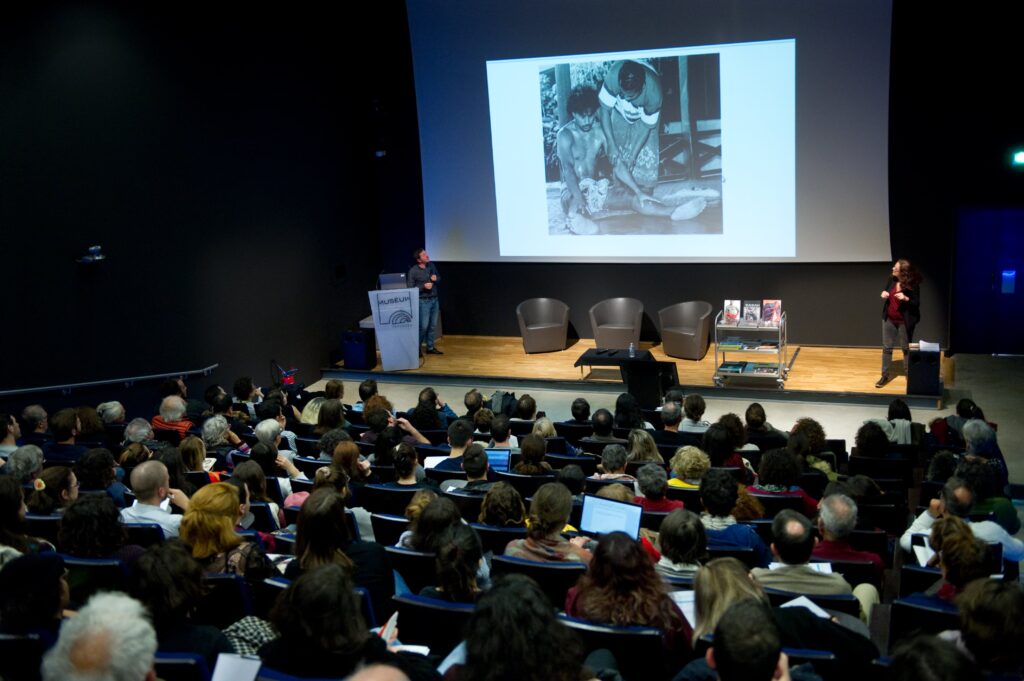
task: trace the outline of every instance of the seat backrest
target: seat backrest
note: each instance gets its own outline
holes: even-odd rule
[[[596,494],[604,487],[611,485],[623,485],[627,487],[632,491],[634,490],[634,482],[630,480],[608,479],[603,480],[594,478],[587,478],[585,481],[585,490],[587,494]]]
[[[172,652],[157,651],[154,662],[157,677],[163,681],[209,681],[210,674],[205,657],[194,653]]]
[[[123,591],[125,587],[125,581],[126,573],[124,564],[120,560],[112,559],[88,559],[74,557],[66,554],[62,554],[68,575],[67,580],[70,590],[71,604],[75,607],[80,607],[85,604],[92,595],[100,591]]]
[[[218,573],[203,575],[203,582],[206,592],[197,607],[193,616],[193,621],[198,624],[206,624],[223,629],[253,612],[252,599],[248,585],[242,576],[232,573]]]
[[[250,503],[250,509],[254,519],[251,528],[261,532],[270,533],[279,529],[278,523],[271,508],[268,503],[254,501]]]
[[[56,514],[46,515],[26,514],[25,518],[26,526],[26,534],[47,540],[56,546],[60,523],[62,515]]]
[[[609,323],[616,323],[636,325],[643,312],[643,303],[635,298],[623,297],[604,299],[592,306],[589,313],[593,324],[598,325]]]
[[[314,480],[317,472],[320,468],[331,465],[329,461],[323,461],[318,458],[314,458],[302,456],[296,456],[293,460],[294,465],[311,480]]]
[[[863,530],[854,530],[847,539],[854,550],[871,552],[879,555],[889,568],[892,566],[892,554],[890,545],[885,531]]]
[[[591,424],[560,423],[557,422],[553,424],[556,432],[559,436],[563,437],[571,443],[577,445],[581,439],[590,435],[594,432]]]
[[[205,486],[210,483],[210,476],[204,471],[188,471],[185,476],[187,481],[191,483],[198,489]]]
[[[667,512],[662,512],[644,511],[641,516],[641,527],[654,531],[659,531],[662,523],[669,513]]]
[[[532,497],[539,487],[549,482],[554,482],[557,478],[553,475],[522,475],[495,471],[497,481],[502,481],[511,484],[520,494],[523,498]]]
[[[435,554],[390,546],[385,548],[389,555],[394,570],[400,574],[412,593],[418,594],[424,587],[436,585],[436,577]]]
[[[710,559],[725,557],[732,557],[739,560],[750,569],[757,567],[758,559],[754,549],[745,547],[728,547],[708,546],[707,550],[709,555]]]
[[[833,560],[824,561],[812,558],[812,562],[827,562],[831,564],[833,573],[840,574],[853,587],[863,584],[872,584],[881,592],[882,586],[880,577],[875,570],[874,565],[871,561]]]
[[[470,523],[479,536],[485,552],[490,552],[495,555],[502,555],[509,542],[520,539],[524,539],[526,535],[526,527],[500,527],[472,521]]]
[[[540,323],[561,323],[566,320],[569,312],[569,306],[560,300],[552,298],[531,298],[518,304],[515,313],[528,325]]]
[[[399,617],[401,639],[403,643],[428,646],[432,656],[436,655],[442,660],[466,637],[466,629],[474,609],[472,604],[453,603],[414,595],[397,595],[393,598]]]
[[[669,485],[666,490],[666,498],[673,500],[678,500],[683,502],[686,509],[699,514],[703,509],[699,488],[682,488]]]
[[[6,677],[14,681],[34,681],[40,679],[40,668],[43,655],[46,649],[43,641],[37,635],[17,635],[0,633],[0,664]]]
[[[546,454],[545,459],[555,470],[560,470],[570,465],[576,465],[581,468],[585,477],[592,475],[596,472],[599,459],[595,457],[586,455],[575,456]]]
[[[586,566],[580,562],[572,561],[557,563],[552,563],[533,561],[502,555],[496,555],[492,558],[491,569],[492,575],[496,577],[501,574],[516,573],[526,575],[534,579],[551,601],[553,606],[560,609],[564,607],[567,592],[586,571]]]
[[[872,478],[897,478],[903,480],[905,485],[909,487],[912,483],[914,460],[908,459],[883,459],[867,457],[851,456],[848,463],[848,467],[850,475],[862,474]]]
[[[956,630],[960,628],[960,617],[959,612],[955,605],[935,602],[927,604],[901,598],[893,602],[891,609],[889,646],[891,651],[893,645],[903,639],[917,633],[935,634],[946,630]]]
[[[527,421],[523,420],[510,420],[510,434],[517,437],[524,436],[532,433],[533,428],[536,422],[532,420]]]
[[[393,515],[403,515],[405,509],[418,489],[399,489],[386,487],[378,485],[366,485],[360,492],[360,498],[362,506],[371,513],[381,513]]]
[[[614,626],[592,622],[559,614],[560,620],[567,626],[577,632],[583,640],[585,653],[603,649],[610,651],[618,664],[621,677],[628,680],[640,679],[656,681],[670,679],[676,670],[669,658],[665,648],[663,633],[659,628],[632,626]]]
[[[126,544],[133,544],[144,548],[164,542],[165,537],[164,532],[160,525],[153,523],[122,523],[126,538]]]
[[[804,596],[826,610],[834,610],[858,617],[860,613],[860,602],[853,596],[849,594],[826,595],[816,594],[804,594],[779,590],[766,587],[764,590],[771,606],[778,607],[800,596]]]
[[[376,543],[388,546],[394,546],[399,540],[402,533],[408,529],[409,521],[404,516],[400,516],[384,514],[372,513],[370,517],[372,527]]]
[[[478,522],[483,501],[485,494],[476,492],[468,492],[458,489],[442,492],[442,496],[446,497],[453,501],[458,508],[462,517],[466,522],[473,523]]]
[[[797,495],[787,495],[763,494],[751,493],[751,496],[761,503],[765,509],[765,518],[772,518],[784,509],[788,509],[796,511],[802,511],[803,507],[803,498]]]

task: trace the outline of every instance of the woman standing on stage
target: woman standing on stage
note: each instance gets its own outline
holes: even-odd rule
[[[902,350],[906,368],[909,351],[909,344],[913,337],[914,328],[920,319],[920,293],[919,286],[921,278],[915,267],[907,259],[900,259],[894,263],[891,274],[892,279],[881,293],[882,303],[882,332],[883,348],[881,377],[876,384],[877,388],[883,387],[890,379],[889,375],[892,358],[893,347],[898,341]]]

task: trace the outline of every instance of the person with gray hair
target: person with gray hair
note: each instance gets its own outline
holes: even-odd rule
[[[48,432],[48,415],[45,409],[39,404],[33,404],[25,407],[22,412],[21,416],[21,420],[24,426],[24,433],[23,442],[29,444],[34,444],[50,439]]]
[[[974,502],[975,494],[969,483],[959,477],[951,477],[944,486],[939,499],[932,499],[929,505],[912,523],[899,539],[900,547],[907,552],[912,551],[912,535],[919,534],[930,536],[932,527],[939,518],[949,515],[960,517],[968,524],[976,538],[989,543],[998,543],[1003,546],[1003,559],[1016,562],[1024,559],[1024,542],[1012,536],[997,523],[989,520],[975,522],[967,519]]]
[[[152,427],[146,419],[142,418],[134,418],[125,426],[125,442],[129,444],[134,443],[143,443],[147,444],[155,439]]]
[[[185,400],[178,395],[167,395],[161,402],[158,416],[154,416],[151,422],[154,430],[165,430],[177,432],[183,440],[188,430],[194,427],[193,423],[185,418],[187,409]]]
[[[220,414],[207,418],[202,427],[202,438],[208,453],[219,458],[223,458],[217,455],[218,449],[225,459],[237,452],[244,454],[249,453],[250,448],[237,434],[232,431],[226,418]]]
[[[4,469],[6,474],[23,485],[31,483],[41,473],[43,466],[43,452],[38,446],[29,444],[19,447],[12,452]]]
[[[973,418],[966,421],[963,426],[961,432],[965,442],[965,451],[967,456],[977,457],[991,466],[996,478],[995,482],[998,489],[1003,490],[1008,483],[1008,474],[1007,465],[1003,454],[998,444],[995,430],[981,418]]]
[[[603,480],[619,480],[634,481],[637,479],[626,473],[625,468],[628,455],[625,446],[618,444],[610,444],[604,447],[601,457],[601,463],[599,467],[599,472],[590,477],[594,479]]]
[[[119,401],[109,401],[101,403],[97,407],[97,412],[104,424],[107,425],[121,423],[126,419],[126,412],[124,407]]]
[[[638,486],[642,495],[634,497],[634,503],[640,504],[647,511],[661,513],[667,513],[677,509],[683,509],[684,505],[682,501],[666,499],[665,497],[668,486],[667,474],[663,466],[652,462],[641,467],[637,474]]]
[[[875,570],[875,583],[882,583],[885,568],[885,564],[879,555],[871,552],[854,550],[851,545],[849,539],[856,527],[858,510],[855,500],[844,494],[832,494],[823,498],[820,503],[817,523],[821,540],[812,551],[812,558],[829,561],[835,560],[846,561],[869,561]]]
[[[258,423],[254,429],[255,434],[259,443],[266,445],[271,450],[288,459],[289,461],[295,458],[297,452],[287,449],[279,448],[283,438],[283,430],[281,424],[275,419],[264,419]]]
[[[42,674],[44,681],[93,681],[100,679],[115,681],[156,681],[154,665],[157,642],[155,631],[142,604],[127,595],[111,592],[96,594],[74,617],[63,622],[56,645],[43,657]]]
[[[693,443],[692,439],[687,439],[686,435],[680,434],[679,428],[683,418],[683,411],[682,406],[679,402],[671,401],[666,401],[662,407],[660,414],[664,430],[656,430],[651,433],[656,443],[662,445],[680,446]]]

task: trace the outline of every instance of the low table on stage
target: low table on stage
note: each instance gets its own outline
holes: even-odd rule
[[[645,360],[649,361],[655,359],[649,350],[636,350],[632,358],[628,349],[601,349],[593,348],[588,350],[577,359],[574,365],[580,367],[582,379],[584,366],[591,367],[597,366],[602,367],[620,367],[624,362],[632,360]]]

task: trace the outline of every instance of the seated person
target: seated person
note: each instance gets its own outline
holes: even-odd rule
[[[992,466],[975,457],[966,457],[958,464],[955,474],[973,488],[975,496],[971,514],[975,516],[986,514],[991,514],[996,522],[1010,535],[1015,535],[1022,527],[1015,508],[1011,500],[1004,495],[997,485],[997,475]]]
[[[734,477],[727,471],[714,469],[707,472],[701,482],[701,500],[705,510],[700,517],[706,533],[709,548],[751,548],[755,552],[757,565],[766,568],[771,561],[771,555],[756,531],[748,525],[739,524],[732,514],[739,495],[738,486]]]
[[[524,437],[521,441],[522,460],[513,468],[512,472],[522,475],[552,475],[551,465],[544,460],[546,447],[545,439],[538,434],[531,434]]]
[[[668,499],[665,496],[668,485],[667,474],[661,464],[651,463],[641,467],[637,474],[637,484],[642,495],[634,497],[633,502],[641,505],[647,511],[664,513],[683,508],[685,504],[681,501]]]
[[[686,436],[680,433],[679,429],[683,416],[683,411],[680,403],[672,401],[666,401],[661,410],[661,418],[663,426],[663,430],[656,430],[652,432],[652,436],[657,444],[673,445],[678,446],[683,445],[690,441]]]
[[[604,447],[602,454],[602,460],[599,468],[599,472],[594,474],[591,478],[601,480],[615,480],[634,481],[637,479],[625,472],[627,457],[626,448],[619,444],[610,444]]]
[[[668,482],[670,486],[688,489],[699,489],[703,476],[711,467],[710,460],[706,454],[698,448],[693,446],[684,446],[677,450],[670,463],[672,475]]]
[[[0,634],[15,636],[37,636],[45,649],[49,649],[56,642],[63,617],[69,602],[69,587],[66,580],[67,573],[63,559],[53,552],[34,554],[26,554],[8,561],[0,571]]]
[[[140,464],[132,471],[131,480],[137,499],[131,506],[120,511],[120,520],[124,523],[157,523],[163,531],[165,538],[178,537],[182,516],[171,513],[169,505],[173,504],[183,511],[188,510],[190,500],[184,492],[170,487],[169,472],[161,461],[151,460]],[[169,500],[170,504],[164,505],[164,500]]]
[[[573,418],[564,422],[575,425],[590,425],[591,408],[589,403],[585,398],[579,397],[572,402],[570,411]]]
[[[509,542],[505,550],[505,555],[541,562],[554,562],[577,561],[587,563],[591,560],[591,553],[581,547],[587,540],[582,537],[576,537],[571,541],[564,538],[561,533],[568,522],[573,503],[571,494],[565,486],[556,482],[543,484],[532,499],[527,524],[527,535],[525,539],[519,539]]]
[[[526,509],[521,495],[511,484],[504,482],[497,482],[488,490],[482,503],[478,522],[488,525],[500,527],[526,527]]]
[[[417,480],[418,455],[414,447],[404,442],[397,445],[393,450],[392,455],[396,481],[383,483],[384,487],[396,489],[410,489],[437,488],[438,484],[433,480],[425,478],[422,482]]]
[[[610,411],[606,409],[598,409],[594,414],[592,420],[593,434],[583,439],[584,441],[609,443],[626,444],[626,441],[613,436],[613,428],[614,418]]]
[[[977,579],[968,584],[957,600],[961,618],[960,629],[941,633],[940,638],[953,642],[972,658],[973,662],[987,675],[1002,675],[1019,678],[1024,668],[1024,591],[1019,583],[988,579]]]
[[[532,430],[532,434],[537,435],[545,439],[558,437],[552,421],[546,417],[542,417],[535,420],[534,425]],[[577,456],[584,453],[566,440],[562,444],[565,449],[565,455],[572,456]]]
[[[662,522],[658,534],[657,547],[662,555],[654,567],[660,575],[668,577],[693,577],[697,571],[708,559],[706,533],[699,517],[694,513],[681,509],[673,510]]]
[[[744,468],[744,460],[736,451],[736,443],[730,430],[723,425],[717,423],[708,426],[703,434],[701,448],[708,456],[712,467],[719,468],[725,467],[738,468]],[[752,476],[748,475],[746,479],[750,480]]]
[[[497,414],[491,421],[490,429],[491,439],[487,448],[493,448],[510,449],[513,454],[519,453],[519,443],[517,437],[510,435],[510,421],[509,417],[503,414]]]
[[[685,416],[679,424],[678,430],[682,432],[702,434],[710,427],[709,422],[703,420],[703,415],[706,409],[706,404],[703,398],[698,394],[688,394],[683,401],[683,410]]]
[[[482,445],[478,443],[473,443],[466,449],[462,459],[462,467],[467,476],[467,480],[453,479],[444,481],[441,485],[443,491],[457,489],[475,493],[484,494],[494,485],[487,478],[489,467],[487,454]]]
[[[450,449],[448,457],[436,464],[435,468],[439,470],[458,471],[462,470],[462,456],[467,446],[472,443],[472,425],[465,420],[457,419],[448,428],[448,442]]]
[[[876,583],[881,584],[886,564],[879,555],[871,552],[854,550],[850,545],[849,538],[857,524],[857,506],[853,499],[844,494],[831,494],[823,498],[820,504],[817,525],[821,540],[815,546],[812,553],[813,558],[824,560],[859,561],[868,561],[873,565]]]
[[[938,519],[932,528],[929,544],[935,552],[931,562],[938,565],[942,578],[922,594],[914,594],[909,598],[922,602],[936,604],[946,603],[953,604],[968,584],[975,580],[989,578],[989,545],[975,537],[966,523],[955,515]]]
[[[750,573],[764,586],[795,593],[830,595],[853,594],[861,603],[862,620],[869,621],[871,608],[879,602],[878,590],[870,584],[860,584],[854,590],[840,574],[819,572],[808,565],[816,542],[811,523],[806,517],[795,511],[784,509],[777,514],[773,521],[772,528],[774,540],[771,546],[772,555],[783,565],[773,568],[755,568]]]
[[[749,485],[748,489],[751,493],[778,496],[797,497],[801,500],[803,515],[813,518],[817,513],[818,502],[797,485],[800,478],[799,464],[795,456],[786,449],[774,449],[765,453],[762,457],[757,485]]]
[[[465,524],[457,524],[447,529],[439,541],[435,557],[436,575],[436,586],[426,586],[420,592],[420,596],[458,603],[474,603],[482,591],[477,582],[477,575],[483,561],[483,548],[479,537],[473,528]]]
[[[628,439],[627,460],[633,462],[654,462],[664,467],[664,459],[658,449],[654,439],[649,431],[639,429],[632,429],[629,433]]]

